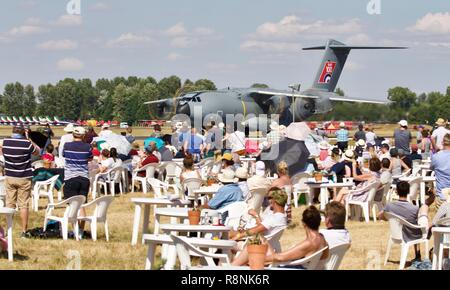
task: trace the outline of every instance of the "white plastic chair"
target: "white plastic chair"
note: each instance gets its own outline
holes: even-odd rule
[[[5,205],[6,197],[5,184],[4,186],[5,181],[5,177],[4,176],[0,176],[0,207],[4,207]]]
[[[310,190],[306,183],[311,176],[310,174],[306,173],[299,173],[292,178],[293,190],[292,192],[294,200],[294,205],[297,209],[298,207],[298,199],[300,195],[300,194],[304,193],[306,197],[308,205],[312,205],[312,199],[313,199],[310,195]]]
[[[273,234],[269,236],[265,236],[265,237],[267,241],[275,251],[275,252],[280,253],[282,250],[280,240],[284,232],[285,228],[281,228],[273,233]]]
[[[208,266],[216,266],[216,265],[213,259],[218,259],[223,267],[230,264],[229,258],[227,254],[220,254],[208,252],[202,250],[194,246],[189,242],[189,238],[178,236],[171,234],[170,236],[175,244],[178,257],[180,261],[181,270],[187,270],[191,268],[191,255],[200,257],[205,260]]]
[[[450,235],[448,234],[443,234],[443,239],[440,243],[439,251],[438,256],[438,269],[442,269],[443,260],[444,256],[444,251],[446,248],[449,252],[449,256],[446,258],[450,258]],[[439,219],[441,220],[437,221],[436,226],[442,226],[449,227],[450,225],[450,217],[446,217],[448,218]]]
[[[56,175],[45,181],[39,181],[35,182],[32,193],[32,202],[34,211],[38,211],[39,198],[42,196],[48,198],[50,204],[54,203],[53,193],[54,195],[54,189],[56,182],[60,175]],[[58,200],[60,197],[60,193],[58,193]]]
[[[89,222],[90,224],[92,240],[95,241],[97,240],[97,227],[98,223],[104,223],[104,227],[105,231],[106,241],[109,241],[109,235],[107,217],[107,212],[110,205],[113,200],[113,196],[104,196],[99,198],[81,206],[81,208],[88,208],[95,205],[95,208],[92,216],[78,217],[78,221],[82,221]]]
[[[350,210],[350,206],[352,205],[361,207],[362,209],[365,220],[368,223],[370,219],[370,213],[369,209],[372,208],[372,213],[374,221],[375,223],[376,221],[377,210],[375,209],[376,203],[374,203],[374,199],[376,194],[379,189],[379,185],[380,185],[379,181],[375,181],[370,184],[369,185],[367,189],[368,193],[366,200],[364,201],[351,200],[352,196],[351,190],[348,197],[346,201],[346,210],[347,214],[346,216],[346,220],[348,220],[348,214],[351,214]]]
[[[115,185],[119,183],[119,190],[121,195],[123,194],[122,171],[122,166],[117,166],[103,173],[98,173],[94,178],[92,194],[93,199],[96,199],[99,187],[103,186],[106,195],[108,192],[108,187],[109,185],[109,190],[112,196],[115,196]]]
[[[164,181],[167,183],[176,183],[178,182],[181,175],[183,169],[182,166],[177,163],[172,161],[167,161],[169,162],[163,162],[160,167],[160,173],[161,173],[165,170],[166,173]]]
[[[386,265],[388,260],[392,245],[393,244],[401,244],[401,253],[399,269],[403,269],[406,263],[409,247],[418,244],[425,243],[425,253],[428,253],[428,249],[427,228],[424,226],[414,225],[408,222],[401,217],[397,215],[388,212],[384,212],[384,216],[388,219],[390,227],[390,236],[388,242],[386,254],[385,261],[384,265]],[[406,242],[403,238],[403,227],[408,227],[414,229],[420,229],[422,232],[422,237],[418,239],[412,241]]]
[[[325,264],[325,270],[338,270],[341,263],[345,254],[349,249],[351,244],[349,243],[343,243],[338,245],[337,245],[329,249],[329,258],[327,262]]]
[[[328,246],[319,250],[311,255],[301,259],[285,262],[273,263],[272,266],[282,265],[287,266],[300,266],[300,265],[309,270],[315,270],[317,267],[323,254],[328,248]]]
[[[142,186],[143,193],[146,194],[148,193],[147,180],[148,177],[154,177],[156,169],[157,165],[159,164],[148,164],[140,168],[133,170],[132,175],[132,193],[134,193],[136,183],[140,182]],[[138,175],[141,172],[146,172],[146,176],[142,177]]]
[[[417,176],[408,181],[410,188],[409,193],[407,197],[409,202],[416,201],[416,203],[417,205],[419,200],[420,194],[420,186],[423,178],[421,176]]]
[[[167,183],[159,180],[155,178],[151,178],[146,179],[151,186],[154,192],[155,198],[162,198],[165,196],[169,196],[169,188],[173,188],[175,196],[180,196],[179,192],[179,188],[176,185]]]
[[[228,211],[228,216],[224,222],[224,225],[232,227],[235,231],[239,226],[239,225],[241,218],[248,210],[248,206],[246,202],[240,201],[239,202],[235,202],[228,205],[218,210],[218,212],[222,214]]]
[[[73,225],[75,237],[78,242],[79,236],[78,212],[82,205],[86,199],[84,196],[75,196],[68,199],[58,203],[54,204],[48,204],[45,215],[44,224],[44,232],[46,229],[48,220],[53,220],[59,222],[61,226],[63,240],[67,240],[68,236],[68,227],[69,223]],[[60,207],[67,207],[62,217],[55,216],[51,215],[53,210]]]
[[[194,190],[200,189],[203,183],[203,180],[199,178],[188,178],[184,180],[183,181],[181,185],[183,191],[183,195],[186,190],[188,191],[188,194],[187,199],[193,200],[195,199]]]

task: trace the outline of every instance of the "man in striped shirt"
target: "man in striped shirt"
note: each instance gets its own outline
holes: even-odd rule
[[[30,140],[27,133],[22,125],[16,125],[13,129],[13,133],[11,138],[4,139],[2,149],[5,161],[5,171],[6,207],[14,209],[18,208],[20,212],[22,227],[22,237],[26,237],[25,231],[26,232],[28,225],[28,214],[29,202],[31,195],[32,176],[33,176],[31,165],[31,155],[39,155],[40,148]]]

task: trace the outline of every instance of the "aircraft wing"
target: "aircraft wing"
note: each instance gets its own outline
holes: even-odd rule
[[[177,97],[179,98],[169,98],[152,101],[146,102],[143,104],[157,104],[165,102],[169,100],[178,100],[183,98],[181,97]]]
[[[357,103],[377,104],[387,104],[387,102],[379,101],[368,100],[360,99],[355,99],[344,97],[330,97],[329,99],[332,101],[352,102]]]

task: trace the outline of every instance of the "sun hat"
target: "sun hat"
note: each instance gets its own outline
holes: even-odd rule
[[[363,147],[367,144],[366,143],[363,139],[359,139],[357,142],[357,145]]]
[[[274,189],[269,191],[268,196],[269,199],[273,199],[277,204],[284,207],[286,205],[288,198],[288,197],[285,191],[281,189]]]
[[[218,174],[218,178],[220,182],[225,183],[235,183],[239,180],[238,179],[235,175],[235,172],[232,170],[225,170],[220,174]]]
[[[221,160],[225,160],[229,161],[233,160],[233,157],[231,153],[224,153],[222,156]]]
[[[353,160],[354,156],[354,152],[352,150],[348,149],[347,151],[346,149],[344,156],[344,160],[351,161]]]
[[[265,165],[263,161],[257,161],[255,167],[256,167],[255,174],[258,176],[265,176],[265,169],[266,169]]]
[[[329,143],[325,141],[321,141],[319,144],[319,148],[322,150],[328,150],[330,148],[330,144]]]
[[[436,125],[441,126],[445,126],[447,124],[447,120],[446,122],[443,118],[439,118],[436,122]]]
[[[402,127],[407,127],[408,126],[408,122],[405,120],[401,120],[398,124]]]
[[[74,125],[71,123],[67,125],[63,130],[68,133],[72,133],[74,129]]]
[[[236,170],[235,175],[236,177],[240,179],[247,179],[248,177],[247,169],[243,167],[240,167]]]
[[[73,130],[73,134],[80,135],[85,135],[86,133],[86,129],[85,131],[84,127],[75,127]]]

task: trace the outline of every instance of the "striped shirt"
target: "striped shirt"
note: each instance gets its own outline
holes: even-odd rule
[[[65,181],[74,178],[78,177],[82,177],[89,178],[88,165],[89,160],[93,157],[92,150],[90,145],[81,141],[75,141],[64,144],[63,155],[65,159],[65,166],[64,171]]]
[[[336,134],[337,142],[348,142],[348,130],[342,129],[341,129],[337,131],[336,130]]]
[[[3,153],[5,160],[5,176],[9,177],[20,178],[31,178],[33,175],[31,165],[31,156],[36,149],[34,145],[27,139],[10,138],[8,139],[4,139],[3,144]]]

